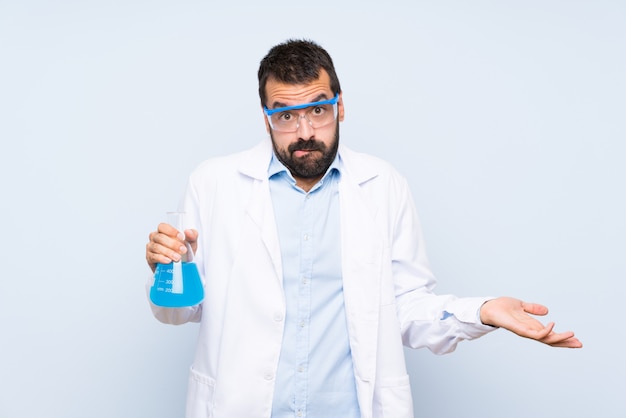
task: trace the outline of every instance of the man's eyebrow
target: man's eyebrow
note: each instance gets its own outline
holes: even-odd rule
[[[328,100],[328,97],[325,93],[321,93],[313,99],[310,103],[312,103],[324,100]],[[282,108],[284,107],[288,107],[286,103],[275,101],[274,103],[273,101],[272,109]]]

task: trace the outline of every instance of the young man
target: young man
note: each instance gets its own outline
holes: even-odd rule
[[[193,172],[181,207],[189,214],[196,229],[185,230],[184,237],[169,225],[160,224],[146,247],[146,258],[153,272],[157,263],[177,262],[186,251],[183,240],[190,242],[205,286],[205,301],[196,307],[171,309],[152,306],[155,316],[163,322],[177,324],[193,321],[201,323],[196,354],[190,376],[187,417],[293,417],[332,418],[383,417],[408,418],[413,416],[411,395],[402,346],[427,347],[438,354],[453,351],[460,340],[477,338],[499,327],[556,347],[582,347],[572,332],[556,333],[529,315],[545,315],[548,308],[511,298],[461,298],[432,294],[435,281],[427,262],[419,224],[407,183],[387,162],[351,150],[339,144],[339,126],[345,115],[341,89],[330,55],[315,43],[296,40],[273,46],[259,67],[259,92],[269,138],[249,151],[207,161]]]

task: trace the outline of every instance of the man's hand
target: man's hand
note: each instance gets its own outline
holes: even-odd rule
[[[541,322],[529,315],[537,315],[542,316],[548,314],[548,308],[542,305],[532,303],[528,303],[509,297],[501,297],[486,302],[481,308],[480,313],[480,319],[484,324],[503,328],[523,337],[536,340],[554,347],[581,348],[582,344],[574,335],[571,331],[560,333],[553,332],[554,324],[555,323],[551,322],[544,326]]]
[[[194,254],[195,254],[197,247],[198,232],[194,229],[185,230],[183,235],[170,225],[165,223],[158,224],[157,230],[149,234],[149,241],[146,247],[146,261],[154,273],[157,263],[167,264],[181,260],[181,256],[187,252],[185,241],[189,244]]]

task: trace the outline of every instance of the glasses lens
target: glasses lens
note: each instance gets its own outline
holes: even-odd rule
[[[277,131],[287,132],[291,132],[297,130],[299,115],[294,111],[286,111],[273,114],[269,117],[273,129]]]
[[[313,128],[320,128],[330,123],[335,120],[336,114],[336,105],[328,104],[313,107],[305,114],[310,123]]]

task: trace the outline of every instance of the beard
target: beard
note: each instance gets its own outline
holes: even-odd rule
[[[300,138],[295,142],[289,145],[286,150],[278,148],[274,139],[273,132],[270,131],[274,151],[276,156],[281,163],[286,166],[294,177],[305,178],[309,178],[322,177],[326,172],[334,160],[338,151],[339,137],[339,121],[337,121],[333,141],[327,146],[323,142],[313,138],[306,140]],[[294,158],[294,152],[300,150],[313,151],[317,151],[321,152],[321,156],[314,157],[318,153],[308,153],[302,157]]]

